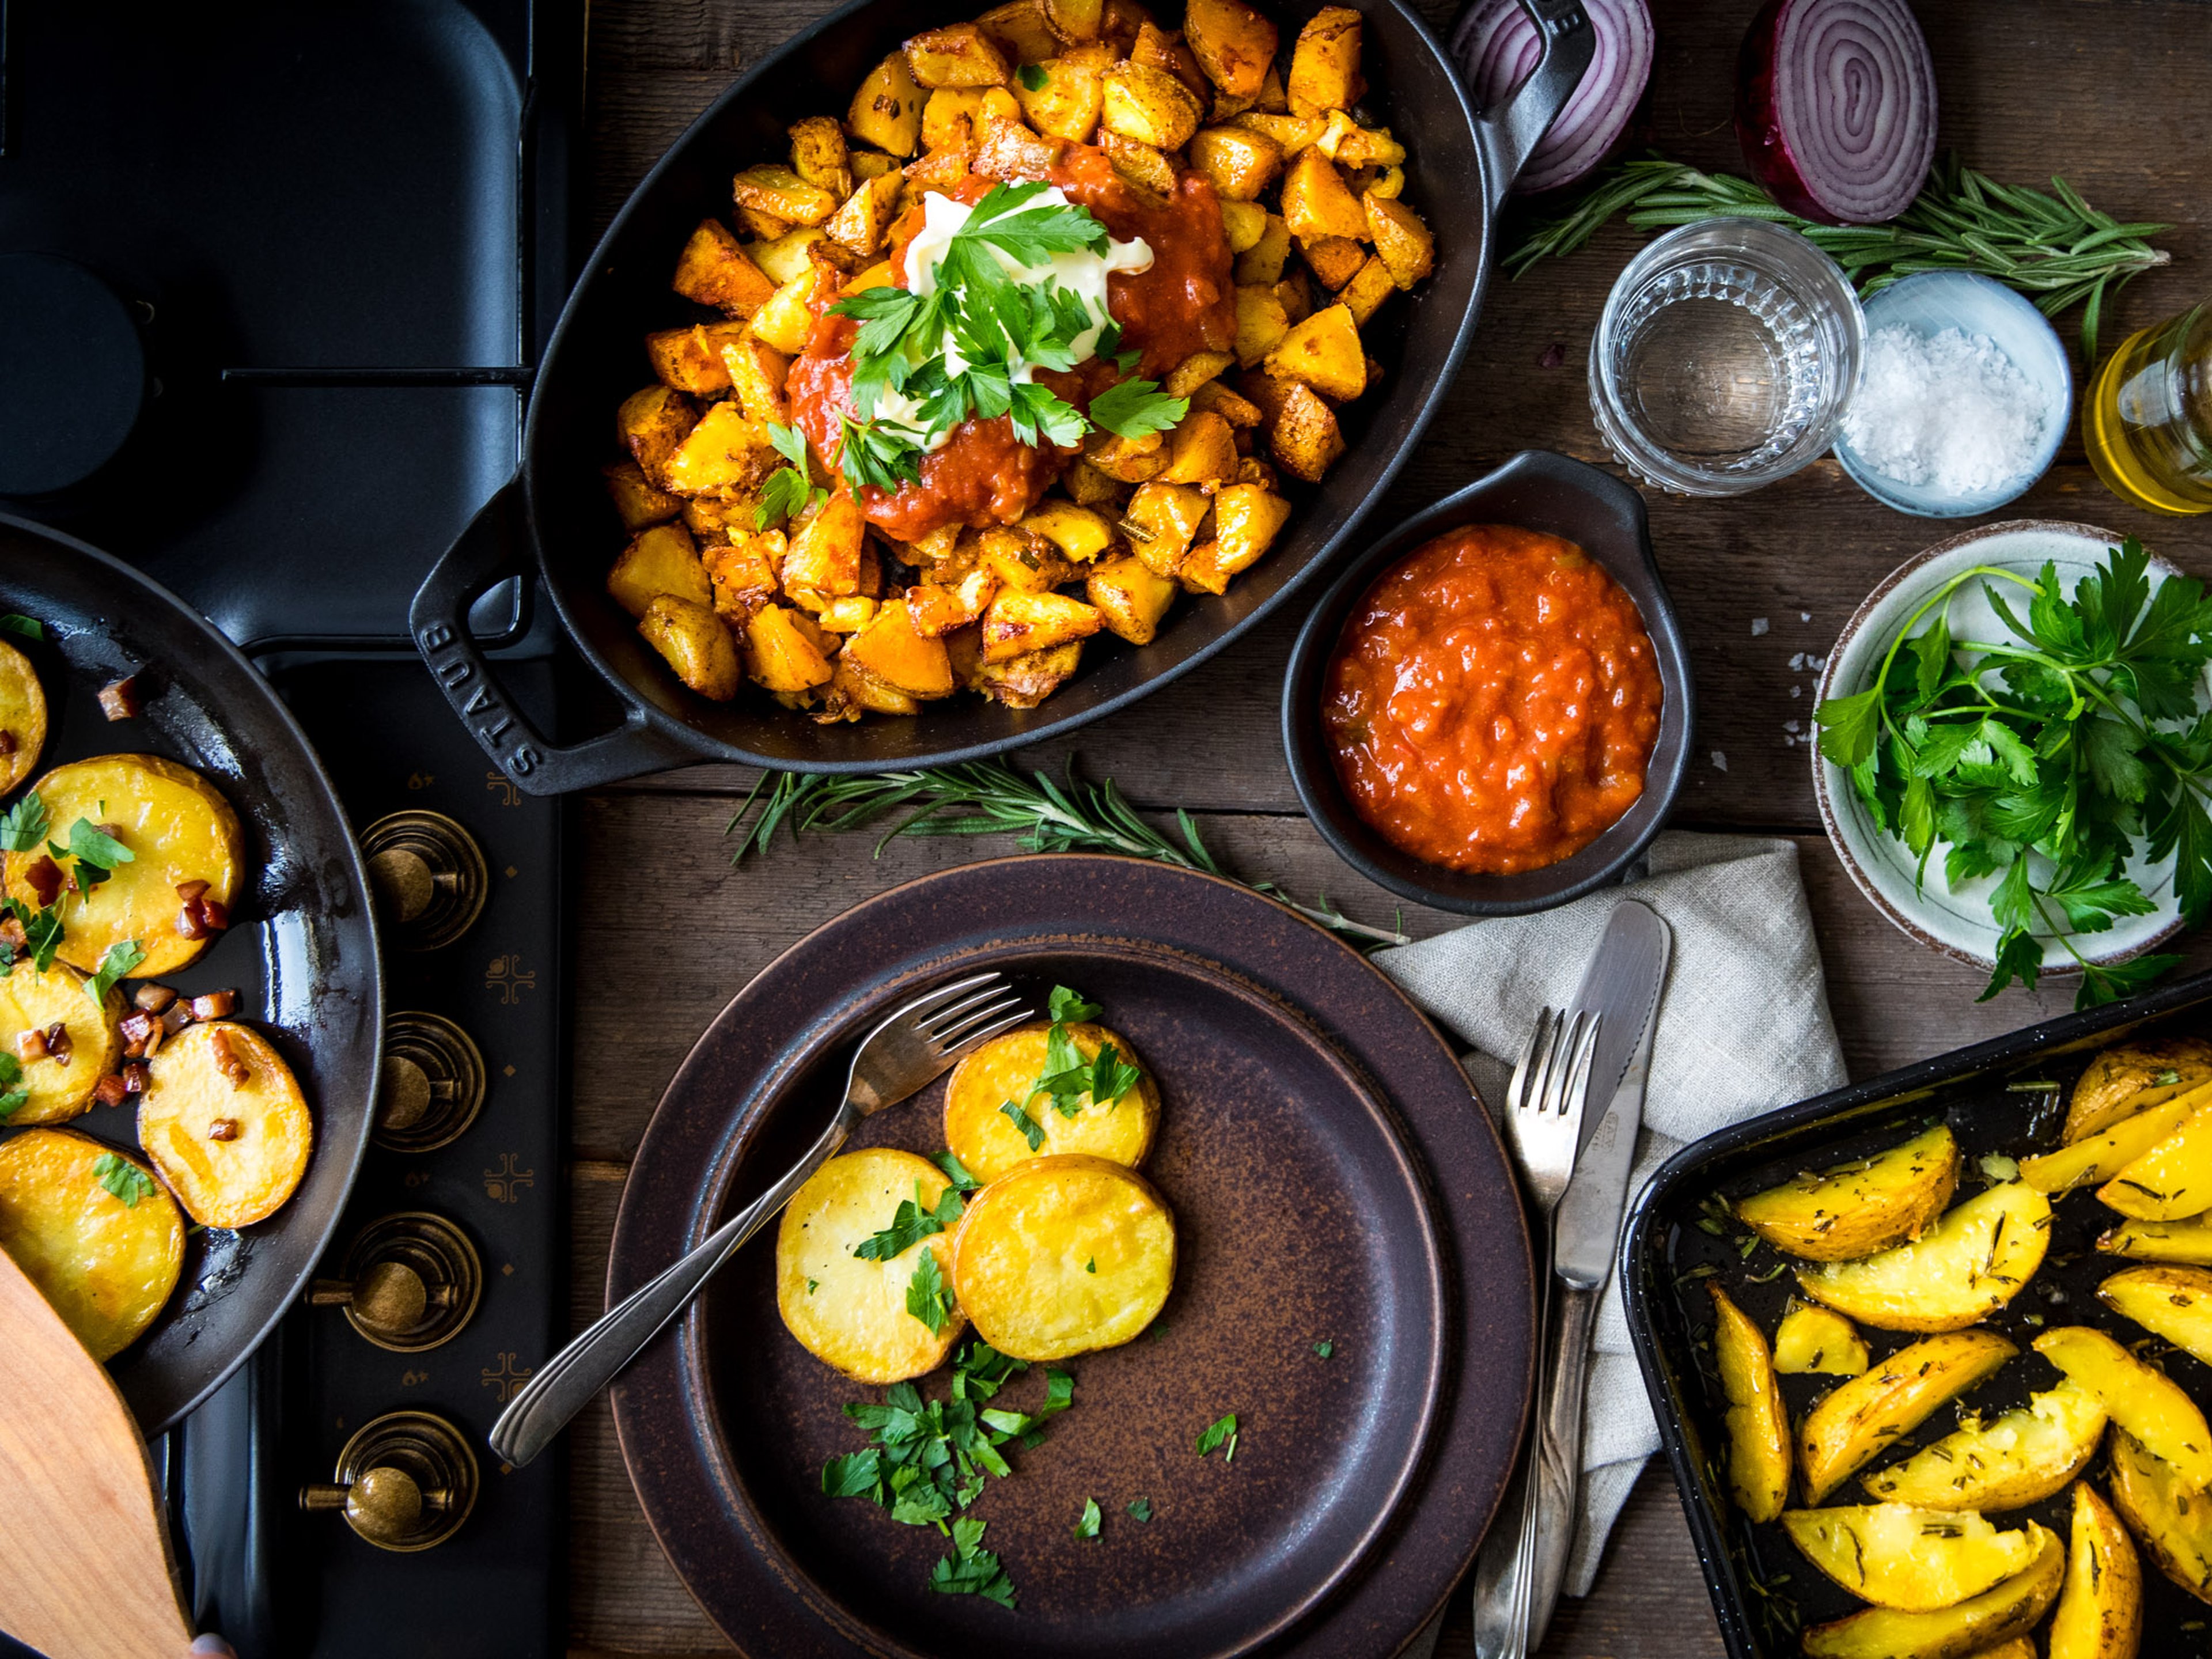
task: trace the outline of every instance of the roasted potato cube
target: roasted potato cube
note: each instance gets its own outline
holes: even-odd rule
[[[1030,124],[1046,136],[1077,143],[1088,143],[1097,127],[1103,107],[1103,87],[1099,69],[1061,57],[1035,64],[1029,79],[1017,78],[1012,92]]]
[[[633,532],[676,517],[683,510],[683,499],[657,489],[647,478],[636,459],[629,459],[606,465],[602,470],[610,495],[626,530]],[[36,744],[19,748],[26,771],[35,755]],[[13,781],[6,778],[4,767],[0,767],[0,787],[13,787]]]
[[[786,550],[786,538],[781,531],[755,532],[747,530],[740,539],[703,557],[712,589],[712,608],[731,625],[741,629],[753,613],[775,597],[779,586],[777,571]]]
[[[1320,117],[1297,116],[1255,111],[1239,114],[1230,121],[1232,126],[1261,134],[1276,144],[1286,161],[1318,142],[1327,129],[1326,120]]]
[[[782,464],[763,428],[746,418],[735,403],[723,402],[712,404],[670,457],[665,469],[665,481],[670,489],[683,495],[746,488]]]
[[[1158,70],[1173,76],[1198,101],[1202,111],[1216,90],[1200,70],[1196,58],[1179,32],[1163,30],[1148,15],[1141,21],[1127,54],[1127,62]]]
[[[1139,488],[1123,514],[1134,555],[1158,575],[1176,575],[1212,503],[1204,491],[1194,486],[1152,483]]]
[[[995,572],[979,567],[948,583],[924,582],[906,589],[905,600],[914,631],[924,638],[939,639],[980,619],[1002,586]]]
[[[1102,1158],[1062,1154],[1028,1160],[972,1199],[952,1239],[952,1279],[959,1303],[984,1340],[1003,1353],[1033,1361],[1054,1359],[1128,1342],[1156,1318],[1172,1285],[1176,1264],[1175,1224],[1158,1194],[1133,1170]]]
[[[983,618],[984,659],[991,663],[1002,662],[1085,637],[1098,631],[1103,622],[1099,611],[1092,605],[1057,592],[1004,589],[994,599]]]
[[[945,88],[930,91],[923,112],[922,142],[926,156],[949,152],[963,153],[963,167],[979,138],[983,90],[977,88]]]
[[[833,663],[832,678],[824,700],[849,710],[849,718],[858,718],[863,712],[908,716],[921,713],[921,702],[875,678],[842,652]],[[842,604],[868,603],[861,600],[846,600]]]
[[[1350,107],[1362,97],[1365,86],[1358,72],[1362,42],[1362,20],[1358,11],[1333,6],[1322,9],[1303,27],[1295,46],[1285,88],[1290,110],[1296,115],[1315,116]]]
[[[774,286],[780,286],[809,268],[812,262],[811,249],[828,234],[822,227],[799,227],[772,239],[748,244],[744,251]]]
[[[1214,484],[1233,479],[1238,459],[1234,430],[1224,417],[1210,411],[1194,410],[1188,413],[1170,434],[1170,464],[1158,480],[1168,484]]]
[[[1337,403],[1359,398],[1366,386],[1365,361],[1357,327],[1348,308],[1340,304],[1327,307],[1292,326],[1264,358],[1267,373],[1281,379],[1302,382]]]
[[[1093,561],[1106,550],[1112,539],[1112,528],[1101,514],[1072,502],[1051,500],[1035,507],[1021,521],[1019,527],[1051,543],[1066,560],[1080,563]]]
[[[748,489],[732,489],[684,498],[681,522],[702,550],[720,545],[728,543],[733,526],[744,530],[753,529],[760,504],[757,492]]]
[[[1237,571],[1225,562],[1222,544],[1216,539],[1207,539],[1193,547],[1178,567],[1176,579],[1185,591],[1218,595],[1224,594]]]
[[[187,1215],[204,1227],[227,1229],[245,1227],[273,1215],[291,1198],[306,1170],[313,1140],[311,1112],[298,1083],[283,1059],[260,1033],[240,1023],[221,1021],[190,1025],[166,1042],[150,1063],[150,1084],[138,1103],[137,1130],[142,1147]]]
[[[1169,397],[1188,398],[1200,386],[1213,380],[1235,363],[1234,356],[1228,352],[1200,351],[1188,356],[1170,371],[1162,381],[1161,391]]]
[[[1040,0],[1048,26],[1060,40],[1071,44],[1095,41],[1100,37],[1104,20],[1104,0]]]
[[[849,634],[860,631],[875,617],[880,606],[878,599],[864,595],[850,595],[830,599],[816,617],[817,623],[827,631],[837,634]]]
[[[1196,131],[1203,112],[1196,96],[1170,72],[1128,61],[1103,72],[1103,99],[1101,120],[1107,131],[1159,150],[1180,149]]]
[[[744,334],[722,346],[721,354],[726,373],[738,404],[750,421],[788,425],[790,417],[784,391],[790,358],[757,338],[748,327]]]
[[[795,611],[771,603],[761,607],[747,620],[745,632],[745,669],[750,678],[773,693],[799,693],[828,682],[831,672],[828,660]]]
[[[1363,212],[1368,234],[1397,288],[1407,291],[1432,272],[1434,259],[1434,238],[1424,221],[1401,202],[1380,197],[1370,190],[1363,199]]]
[[[828,238],[860,258],[870,258],[882,250],[896,216],[896,206],[905,180],[897,172],[890,172],[860,184],[823,228]]]
[[[924,636],[916,631],[907,604],[886,603],[866,628],[851,637],[845,648],[860,666],[882,682],[913,697],[928,700],[949,696],[955,687],[944,641]]]
[[[638,622],[638,631],[668,663],[679,679],[694,692],[712,701],[726,702],[735,697],[742,682],[739,660],[728,628],[708,604],[663,594],[655,596]]]
[[[2027,1569],[1974,1596],[1947,1607],[1919,1613],[1872,1607],[1845,1618],[1808,1628],[1802,1635],[1802,1653],[1809,1659],[2002,1659],[2007,1647],[2033,1629],[2058,1594],[2064,1571],[2065,1548],[2050,1530],[2032,1521],[2026,1527],[2035,1553]]]
[[[1031,592],[1047,592],[1077,579],[1078,570],[1050,539],[1025,527],[996,528],[980,532],[974,543],[981,567],[994,574],[1005,587]]]
[[[1159,149],[1103,127],[1097,136],[1098,145],[1106,154],[1118,173],[1127,181],[1163,199],[1177,189],[1175,166]]]
[[[1351,168],[1395,167],[1408,159],[1405,147],[1395,141],[1386,129],[1371,130],[1361,127],[1342,109],[1330,109],[1324,114],[1324,131],[1314,143],[1340,165]]]
[[[975,23],[1010,62],[1023,64],[1036,64],[1055,56],[1061,44],[1047,22],[1041,0],[1012,0],[980,15]]]
[[[1314,311],[1311,284],[1307,272],[1303,267],[1294,267],[1287,272],[1284,279],[1274,285],[1273,292],[1283,307],[1287,325],[1294,326],[1304,321]]]
[[[1198,63],[1209,79],[1231,98],[1256,98],[1273,64],[1279,46],[1279,33],[1273,21],[1241,0],[1190,0],[1184,15],[1183,31]]]
[[[1281,211],[1291,234],[1304,245],[1328,236],[1364,241],[1370,234],[1368,217],[1332,161],[1316,148],[1308,147],[1288,164],[1281,190]]]
[[[2212,1486],[2212,1433],[2195,1401],[2160,1370],[2124,1348],[2106,1334],[2089,1327],[2072,1326],[2046,1330],[2033,1346],[2070,1379],[2096,1396],[2113,1422],[2200,1489]]]
[[[833,117],[817,115],[802,119],[789,129],[792,168],[802,179],[842,200],[854,187],[848,145],[842,129]]]
[[[1223,200],[1220,204],[1225,240],[1232,254],[1241,254],[1255,246],[1266,234],[1269,216],[1266,209],[1258,203]]]
[[[1151,643],[1178,589],[1175,580],[1156,574],[1132,554],[1093,567],[1086,577],[1085,596],[1101,615],[1107,629],[1137,646]]]
[[[797,226],[819,226],[833,215],[842,198],[832,191],[811,183],[788,167],[763,163],[736,173],[732,185],[734,200],[739,205]]]
[[[1286,471],[1308,482],[1318,482],[1344,451],[1345,444],[1334,411],[1309,387],[1298,382],[1277,382],[1285,387],[1279,406],[1267,425],[1270,452]]]
[[[865,182],[899,171],[900,165],[896,158],[872,149],[854,149],[850,151],[852,167],[856,182]]]
[[[1218,490],[1213,500],[1216,536],[1224,545],[1227,556],[1236,561],[1234,568],[1240,570],[1256,562],[1269,548],[1291,516],[1291,504],[1282,497],[1253,483],[1235,483]]]
[[[1192,408],[1219,414],[1232,428],[1240,430],[1259,427],[1265,417],[1260,406],[1215,380],[1194,387],[1189,396]],[[1239,482],[1248,481],[1241,477],[1244,468],[1250,465],[1249,458],[1239,462]]]
[[[1082,641],[1079,640],[1001,662],[977,664],[975,687],[992,700],[1015,709],[1036,708],[1075,672],[1080,663]],[[948,643],[963,639],[964,631],[948,636]]]
[[[1281,148],[1265,134],[1237,126],[1218,126],[1199,131],[1190,141],[1192,166],[1206,176],[1224,204],[1254,202],[1281,171],[1285,161]]]
[[[1967,1330],[1930,1337],[1901,1350],[1871,1370],[1838,1386],[1814,1405],[1798,1427],[1798,1446],[1808,1503],[1820,1504],[1849,1476],[1925,1420],[1937,1408],[1987,1378],[2019,1352],[2014,1342],[1986,1330]]]
[[[1118,501],[1121,492],[1121,483],[1082,459],[1072,464],[1063,480],[1071,498],[1079,505],[1091,506],[1110,505]]]
[[[1362,244],[1343,237],[1323,237],[1300,248],[1310,270],[1332,294],[1345,288],[1364,264],[1370,256]]]
[[[1996,1185],[1952,1209],[1916,1240],[1850,1261],[1826,1261],[1796,1269],[1797,1280],[1805,1293],[1862,1323],[1886,1329],[1923,1332],[1952,1330],[1980,1322],[2016,1297],[2039,1265],[2048,1244],[2051,1210],[2047,1198],[2022,1182]]]
[[[2193,1485],[2170,1463],[2151,1453],[2127,1430],[2117,1427],[2112,1436],[2111,1492],[2114,1505],[2164,1574],[2176,1584],[2202,1601],[2212,1602],[2212,1506],[2203,1488]]]
[[[747,317],[775,291],[775,285],[748,257],[735,234],[715,220],[702,221],[683,250],[672,285],[678,294],[696,303],[714,307],[734,317]]]
[[[920,142],[923,96],[903,51],[890,54],[866,77],[854,96],[848,111],[848,124],[853,135],[862,142],[894,156],[908,157],[915,154]]]
[[[1064,147],[1059,139],[1041,137],[1020,122],[986,118],[972,168],[977,175],[1005,180],[1048,179]]]
[[[721,346],[742,330],[743,324],[719,324],[655,331],[646,336],[647,350],[655,372],[663,383],[684,392],[702,396],[716,396],[730,389],[729,376],[720,357]]]
[[[1042,1024],[1024,1027],[994,1038],[963,1058],[947,1081],[942,1124],[946,1146],[979,1181],[991,1183],[1036,1156],[1084,1154],[1133,1168],[1141,1164],[1153,1140],[1159,1109],[1158,1087],[1125,1037],[1101,1025],[1078,1022],[1065,1028],[1080,1064],[1089,1068],[1108,1048],[1139,1073],[1136,1083],[1120,1098],[1100,1104],[1086,1091],[1076,1096],[1073,1114],[1053,1109],[1052,1097],[1036,1085],[1047,1069],[1048,1030]],[[1020,1103],[1041,1134],[1035,1144],[1001,1108],[1008,1100]]]
[[[1236,327],[1234,352],[1240,365],[1247,368],[1261,362],[1288,334],[1289,322],[1281,300],[1272,289],[1240,285],[1235,291]]]
[[[1234,281],[1241,287],[1269,288],[1281,279],[1291,247],[1291,237],[1286,222],[1278,215],[1268,214],[1261,236],[1252,246],[1237,256],[1234,266]]]
[[[1955,1605],[2025,1570],[2033,1557],[2034,1545],[2026,1532],[2002,1532],[1972,1511],[1930,1511],[1899,1503],[1791,1510],[1780,1516],[1784,1530],[1802,1555],[1824,1574],[1865,1601],[1899,1611],[1924,1613]]]
[[[629,544],[617,560],[606,580],[607,592],[632,617],[642,617],[655,598],[670,594],[704,606],[712,604],[712,589],[690,536],[680,524],[664,524],[646,529]]]
[[[1339,294],[1339,300],[1350,310],[1356,323],[1364,326],[1393,291],[1396,291],[1396,283],[1380,257],[1370,256]]]
[[[180,1274],[185,1240],[184,1220],[173,1198],[136,1158],[96,1139],[64,1129],[33,1128],[0,1144],[0,1244],[95,1360],[106,1361],[136,1341],[166,1305]]]
[[[1086,441],[1085,460],[1092,469],[1119,483],[1139,483],[1157,477],[1167,466],[1169,459],[1162,434],[1153,432],[1134,439],[1095,434]]]
[[[858,593],[866,525],[856,501],[848,488],[837,487],[793,535],[780,577],[787,589],[809,588],[828,598]]]
[[[1010,66],[1005,54],[977,23],[961,22],[921,33],[905,41],[904,49],[915,81],[928,89],[977,88],[1003,85],[1009,78]]]
[[[918,1154],[890,1148],[871,1148],[831,1158],[794,1194],[779,1221],[775,1255],[776,1303],[786,1326],[802,1347],[842,1374],[866,1383],[888,1383],[921,1376],[939,1365],[957,1340],[966,1322],[957,1312],[936,1328],[908,1311],[908,1286],[925,1253],[934,1257],[940,1277],[951,1283],[951,1238],[942,1233],[920,1238],[888,1260],[855,1254],[870,1238],[890,1227],[902,1203],[935,1209],[948,1183],[943,1172]]]
[[[811,301],[823,267],[812,264],[775,290],[774,295],[760,307],[752,319],[753,337],[788,356],[796,356],[804,349],[814,322]]]
[[[794,228],[792,222],[745,204],[734,205],[733,216],[740,230],[757,241],[775,241],[783,239]]]
[[[620,406],[617,416],[617,437],[636,461],[647,481],[659,489],[666,488],[666,464],[696,423],[698,409],[687,397],[660,383],[635,392]]]

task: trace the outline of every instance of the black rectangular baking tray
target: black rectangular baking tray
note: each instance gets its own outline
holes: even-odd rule
[[[1749,1283],[1787,1260],[1764,1244],[1742,1260],[1733,1234],[1718,1237],[1697,1226],[1707,1196],[1741,1197],[1809,1170],[1869,1154],[1939,1118],[1948,1121],[1961,1146],[1960,1198],[1984,1185],[1979,1159],[2052,1149],[2075,1080],[2096,1051],[2130,1036],[2212,1034],[2212,972],[2112,1006],[2060,1017],[1782,1109],[1694,1142],[1662,1167],[1639,1199],[1625,1234],[1620,1266],[1627,1322],[1729,1659],[1784,1659],[1801,1651],[1792,1620],[1807,1625],[1845,1616],[1865,1605],[1822,1578],[1775,1524],[1750,1526],[1727,1498],[1721,1398],[1711,1358],[1711,1303],[1704,1281],[1715,1277],[1771,1336],[1790,1291],[1790,1273]],[[2095,1235],[2118,1219],[2085,1188],[2057,1200],[2046,1262],[2016,1300],[1986,1324],[2019,1343],[2022,1352],[1966,1400],[1972,1408],[1995,1413],[2055,1385],[2060,1374],[2029,1346],[2040,1325],[2090,1324],[2135,1346],[2148,1334],[2097,1301],[2095,1285],[2128,1263],[2094,1251]],[[2145,1557],[2144,1654],[2163,1653],[2212,1612],[2166,1580]],[[2146,1349],[2203,1405],[2212,1407],[2212,1367],[2159,1344]],[[1780,1378],[1793,1425],[1836,1377],[1802,1376]],[[2000,1525],[2034,1518],[2066,1538],[2068,1492],[2001,1517]],[[1954,1425],[1943,1410],[1868,1468],[1899,1462]],[[1862,1328],[1876,1360],[1918,1338]],[[2104,1490],[2102,1454],[2086,1475]],[[1829,1501],[1851,1502],[1855,1482]]]

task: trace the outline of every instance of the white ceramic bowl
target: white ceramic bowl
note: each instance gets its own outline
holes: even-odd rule
[[[1902,565],[1875,587],[1845,628],[1831,653],[1818,689],[1819,700],[1856,694],[1870,687],[1891,640],[1918,605],[1952,577],[1981,564],[2035,577],[2046,561],[2054,562],[2069,593],[2121,539],[2097,527],[2046,520],[2014,520],[1978,528],[1940,544]],[[1902,841],[1878,829],[1844,772],[1814,747],[1812,756],[1816,797],[1829,840],[1859,890],[1901,930],[1936,949],[1986,969],[1993,966],[2002,930],[1990,915],[1988,900],[1998,877],[1975,878],[1952,888],[1942,869],[1949,843],[1938,840],[1927,862],[1924,881],[1916,891],[1916,859]],[[2145,915],[2119,918],[2108,932],[2071,935],[2075,947],[2095,964],[2137,956],[2181,927],[2170,860],[2155,866],[2131,859],[2126,868],[2155,907]],[[1995,640],[2010,637],[1983,594],[1983,584],[1973,582],[1953,595],[1950,613],[1954,637]],[[2042,933],[2045,971],[2075,970],[2074,959],[2055,937]],[[2154,556],[2150,564],[2154,580],[2177,574],[2174,566]]]

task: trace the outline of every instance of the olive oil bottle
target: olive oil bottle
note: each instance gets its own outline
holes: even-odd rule
[[[2212,512],[2212,301],[2130,337],[2117,349],[2098,375],[2084,404],[2083,432],[2087,454],[2100,480],[2118,496],[2154,512],[2179,516]]]

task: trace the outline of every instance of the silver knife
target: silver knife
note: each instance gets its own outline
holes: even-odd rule
[[[1526,1532],[1505,1527],[1484,1547],[1476,1579],[1474,1635],[1480,1659],[1533,1651],[1540,1641],[1560,1588],[1575,1525],[1583,1410],[1592,1330],[1621,1222],[1641,1118],[1656,1010],[1671,952],[1671,935],[1664,921],[1640,901],[1625,900],[1616,907],[1583,977],[1573,1006],[1601,1013],[1604,1033],[1593,1068],[1593,1102],[1612,1084],[1610,1099],[1587,1133],[1572,1178],[1554,1216],[1552,1268],[1561,1282],[1549,1305],[1535,1412],[1536,1438],[1525,1479],[1538,1485]],[[1522,1574],[1532,1575],[1525,1629],[1513,1615]],[[1514,1505],[1499,1512],[1519,1520],[1523,1511]]]

